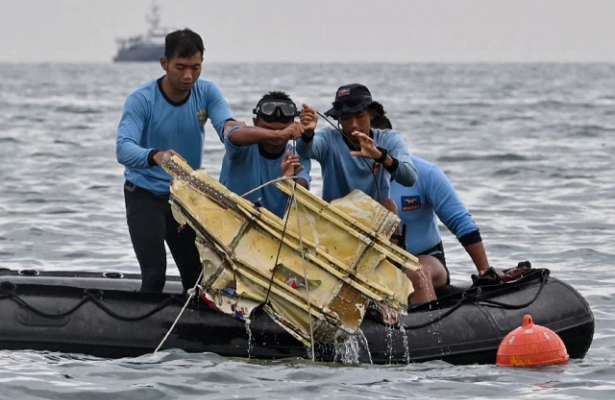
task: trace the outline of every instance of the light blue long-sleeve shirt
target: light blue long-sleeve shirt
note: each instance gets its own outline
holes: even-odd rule
[[[436,165],[416,156],[412,156],[413,162],[418,171],[418,179],[414,186],[410,187],[403,186],[397,182],[391,182],[391,197],[397,205],[401,223],[407,225],[406,247],[409,252],[416,255],[421,254],[439,244],[441,240],[441,236],[438,226],[438,218],[458,239],[464,246],[481,240],[477,227],[468,210],[457,194],[450,181],[441,169]]]
[[[398,167],[391,175],[381,164],[374,172],[374,160],[350,155],[350,149],[339,131],[332,128],[325,128],[315,133],[312,141],[306,142],[301,139],[297,143],[297,153],[304,157],[317,160],[321,165],[323,181],[323,189],[322,198],[329,202],[335,199],[345,196],[355,189],[360,190],[376,200],[390,198],[390,184],[391,176],[403,185],[412,186],[417,178],[417,171],[413,164],[412,159],[401,136],[393,130],[386,130],[372,129],[373,137],[376,146],[387,149],[390,156],[395,158],[400,162]]]
[[[234,145],[229,138],[230,131],[225,140],[226,151],[223,160],[220,177],[220,182],[236,194],[241,195],[263,184],[281,176],[281,164],[286,151],[279,157],[274,159],[268,158],[261,155],[257,144],[246,146]],[[289,197],[278,189],[274,183],[252,193],[245,198],[253,202],[258,201],[261,205],[280,217],[284,216]],[[300,157],[300,163],[305,169],[297,175],[310,183],[310,172],[311,164],[309,159]],[[286,149],[291,151],[292,145],[288,142]]]
[[[147,82],[136,89],[127,97],[117,132],[116,149],[117,160],[126,167],[124,175],[127,180],[140,187],[157,194],[169,194],[171,177],[159,166],[149,166],[148,155],[153,150],[165,151],[171,149],[180,154],[194,170],[201,167],[205,134],[204,125],[209,117],[222,142],[225,121],[234,117],[218,86],[213,82],[205,80],[198,80],[185,101],[178,103],[173,102],[164,95],[161,88],[161,78]]]

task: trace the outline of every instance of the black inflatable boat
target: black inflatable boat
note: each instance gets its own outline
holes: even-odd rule
[[[28,349],[80,353],[109,358],[136,356],[153,352],[170,328],[186,301],[178,278],[169,277],[163,294],[139,293],[140,276],[117,273],[18,271],[0,268],[0,349]],[[530,314],[535,323],[550,328],[562,338],[571,358],[583,358],[591,345],[594,329],[594,317],[586,301],[569,285],[549,275],[549,270],[533,269],[522,277],[511,282],[461,288],[449,287],[439,294],[438,301],[411,309],[397,327],[388,327],[368,316],[361,327],[364,334],[358,357],[360,362],[381,364],[415,362],[440,359],[455,364],[495,363],[498,346],[505,335],[521,325],[524,314]],[[223,356],[271,359],[309,356],[306,348],[262,312],[256,312],[248,326],[243,322],[208,308],[205,302],[195,299],[188,306],[162,348],[178,348],[188,352],[212,352]],[[340,361],[340,352],[328,345],[315,345],[316,358],[321,361]]]

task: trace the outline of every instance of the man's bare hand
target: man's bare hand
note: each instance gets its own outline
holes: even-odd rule
[[[304,126],[297,122],[293,122],[292,124],[280,131],[279,132],[280,138],[287,140],[295,140],[299,139],[304,131]]]
[[[303,126],[306,131],[313,132],[316,128],[318,120],[318,115],[316,111],[308,105],[304,103],[302,106],[303,108],[300,113],[299,118],[300,118],[300,122]]]
[[[161,165],[164,159],[164,157],[168,155],[170,157],[175,155],[179,157],[183,160],[186,161],[180,154],[175,151],[171,149],[170,150],[162,151],[158,151],[158,152],[154,154],[153,159],[155,161],[157,165]]]
[[[374,140],[364,133],[359,131],[355,131],[351,133],[355,138],[359,140],[360,146],[360,151],[351,151],[350,153],[351,155],[373,159],[377,159],[382,156],[382,152],[376,148]]]
[[[304,168],[300,163],[298,155],[292,155],[290,151],[291,150],[287,150],[285,154],[281,164],[281,168],[282,176],[290,177],[295,176],[301,172]]]

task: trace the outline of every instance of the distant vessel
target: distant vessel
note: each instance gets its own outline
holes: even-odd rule
[[[155,1],[152,4],[151,13],[145,17],[150,26],[145,36],[143,35],[134,36],[117,40],[119,47],[117,55],[113,59],[114,62],[148,62],[157,61],[163,56],[165,44],[164,41],[165,37],[170,30],[159,26],[160,21],[159,12],[159,8]]]

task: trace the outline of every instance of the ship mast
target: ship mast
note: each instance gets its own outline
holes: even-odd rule
[[[152,2],[151,10],[150,14],[146,15],[146,20],[150,25],[149,33],[151,37],[158,29],[160,21],[159,11],[159,7],[156,1],[154,0]]]

